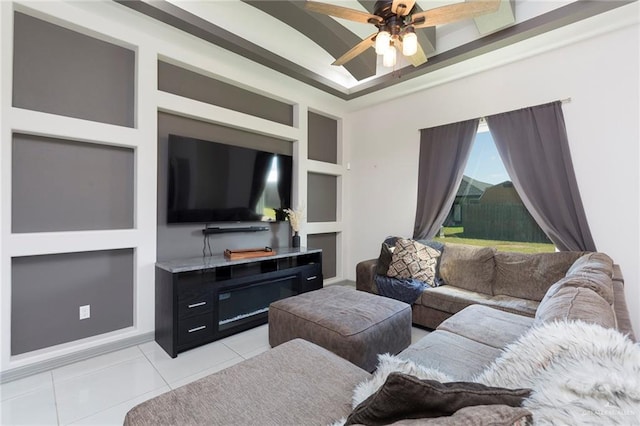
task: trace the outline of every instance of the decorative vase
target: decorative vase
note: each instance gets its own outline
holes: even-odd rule
[[[292,237],[292,247],[296,248],[300,247],[300,236],[299,236],[297,231],[294,231],[294,235]]]

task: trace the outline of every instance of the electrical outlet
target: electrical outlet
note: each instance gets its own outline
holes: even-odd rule
[[[79,307],[79,319],[81,320],[90,318],[90,305],[84,305]]]

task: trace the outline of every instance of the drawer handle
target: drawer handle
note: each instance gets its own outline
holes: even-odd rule
[[[310,276],[312,277],[307,277],[306,280],[309,281],[316,279],[317,279],[317,276]]]
[[[200,302],[188,305],[188,308],[193,308],[201,306],[206,305],[207,302],[205,301],[201,301],[203,302]]]
[[[206,327],[204,324],[203,326],[201,326],[191,329],[188,330],[188,333],[196,332],[207,328]]]

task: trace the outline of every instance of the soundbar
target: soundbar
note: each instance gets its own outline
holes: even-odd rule
[[[203,235],[224,233],[239,232],[255,232],[268,231],[270,228],[267,226],[225,226],[221,227],[207,227],[202,230]]]

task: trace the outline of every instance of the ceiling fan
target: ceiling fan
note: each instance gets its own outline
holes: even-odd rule
[[[304,6],[307,10],[357,22],[372,24],[377,27],[378,31],[367,37],[331,64],[338,66],[346,63],[365,51],[371,46],[375,46],[376,53],[383,56],[383,66],[392,67],[396,64],[397,49],[401,51],[414,66],[419,66],[427,61],[426,55],[418,43],[415,29],[440,25],[471,18],[497,11],[501,0],[469,0],[465,2],[440,7],[411,14],[415,7],[416,0],[380,0],[376,1],[373,14],[336,5],[307,0]]]

